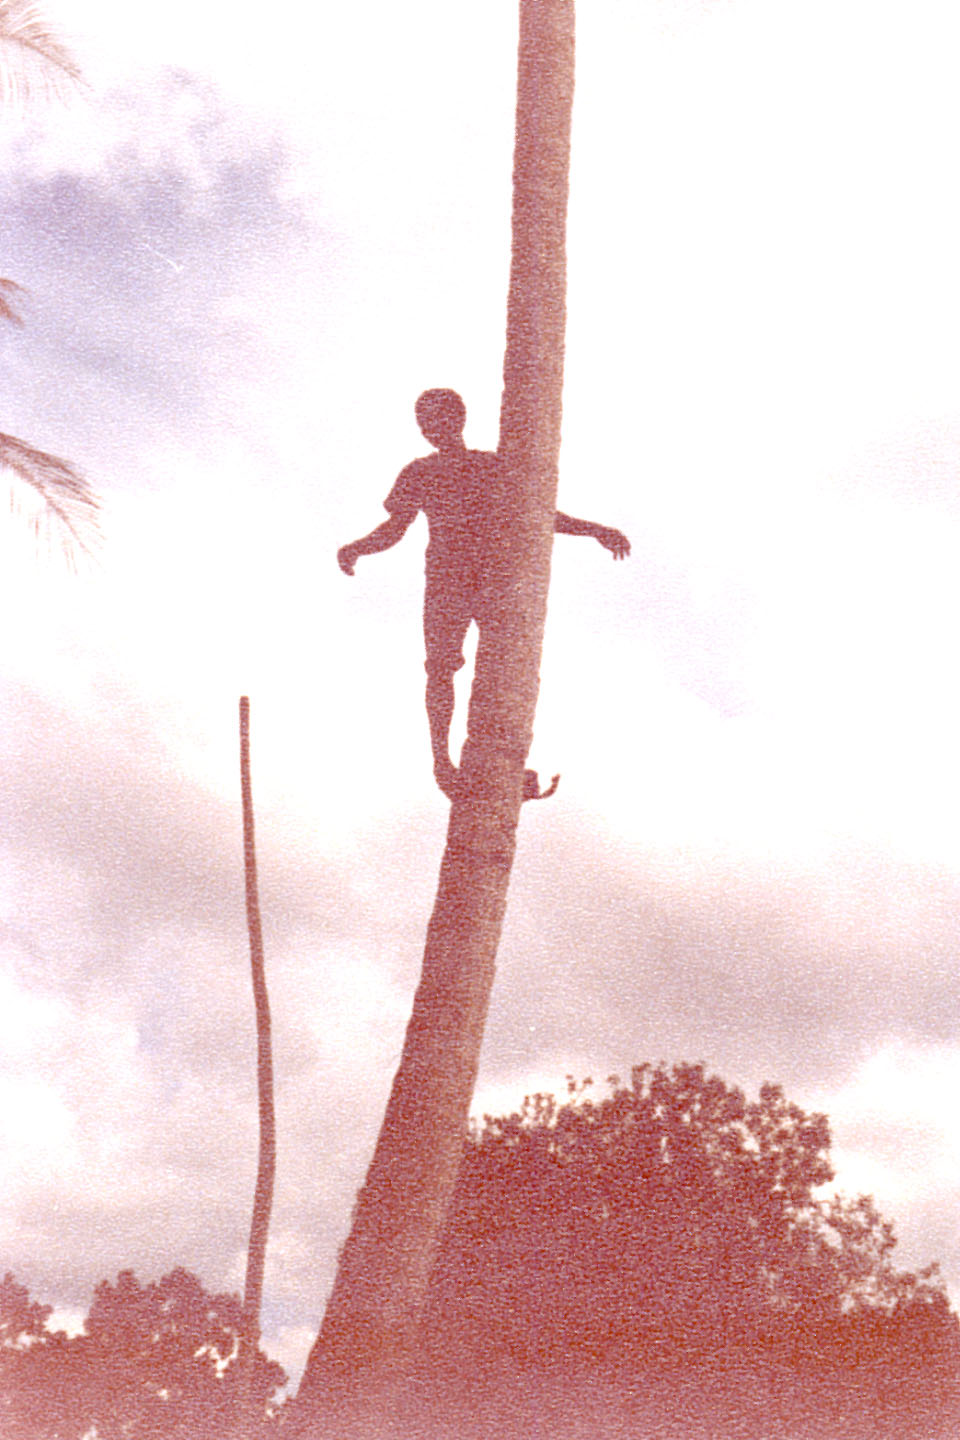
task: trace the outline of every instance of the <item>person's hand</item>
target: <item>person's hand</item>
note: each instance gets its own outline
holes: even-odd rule
[[[630,542],[622,532],[614,528],[601,527],[598,531],[596,537],[600,544],[613,554],[614,559],[622,559],[630,554]]]
[[[358,555],[355,545],[349,544],[337,550],[337,561],[342,571],[349,576],[353,576],[354,570]]]

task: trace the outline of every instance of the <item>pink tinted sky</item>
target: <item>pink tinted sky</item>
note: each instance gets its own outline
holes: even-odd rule
[[[295,1370],[313,1333],[399,1051],[442,844],[445,809],[430,784],[419,627],[422,534],[340,576],[335,547],[374,525],[396,471],[421,448],[411,402],[429,384],[454,384],[468,400],[470,444],[495,443],[507,264],[515,5],[303,6],[210,3],[59,0],[50,6],[90,79],[85,97],[4,119],[0,271],[29,288],[22,329],[2,334],[7,431],[76,459],[104,495],[101,561],[72,576],[12,521],[0,535],[7,624],[0,640],[4,829],[0,874],[3,1263],[64,1314],[85,1309],[94,1282],[130,1265],[144,1278],[186,1263],[213,1288],[240,1287],[255,1155],[255,1107],[236,776],[236,697],[250,693],[266,933],[276,1031],[281,1156],[264,1315],[270,1350]],[[768,1078],[832,1117],[840,1186],[872,1191],[897,1225],[905,1264],[939,1258],[960,1297],[960,1145],[951,1102],[960,1074],[956,964],[960,842],[954,628],[959,609],[960,233],[952,185],[960,123],[950,3],[592,1],[579,18],[562,505],[627,530],[635,553],[623,567],[586,541],[558,543],[535,760],[565,776],[557,799],[525,816],[477,1106],[511,1106],[529,1089],[650,1059],[700,1059],[751,1091]]]

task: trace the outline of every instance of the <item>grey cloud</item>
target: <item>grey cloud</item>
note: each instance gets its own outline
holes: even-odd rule
[[[280,138],[226,107],[214,88],[180,72],[165,72],[162,82],[136,95],[112,97],[122,121],[117,133],[129,138],[109,142],[97,168],[65,164],[51,173],[27,154],[1,184],[6,229],[2,270],[27,288],[24,328],[7,347],[13,361],[8,388],[11,404],[27,406],[34,388],[64,376],[67,385],[56,406],[63,425],[72,413],[74,431],[84,418],[103,430],[138,419],[141,444],[150,427],[170,419],[199,426],[224,377],[235,364],[252,363],[273,298],[266,292],[258,315],[255,298],[263,279],[281,274],[312,231],[303,206],[289,192],[290,162]]]
[[[960,1019],[960,985],[954,960],[960,928],[960,882],[944,873],[878,856],[838,853],[829,869],[805,872],[771,861],[764,873],[693,862],[670,873],[651,859],[619,853],[570,830],[541,827],[517,872],[485,1053],[487,1065],[529,1049],[531,1024],[540,1048],[560,1060],[564,1054],[595,1055],[597,1065],[663,1058],[705,1059],[732,1081],[753,1086],[768,1078],[788,1084],[836,1084],[877,1044],[890,1038],[930,1040],[955,1037]]]
[[[236,805],[220,800],[174,769],[159,733],[120,684],[110,685],[108,709],[82,719],[29,689],[8,687],[4,700],[9,722],[5,742],[8,761],[0,783],[7,812],[6,839],[21,854],[57,855],[82,872],[94,900],[98,928],[114,934],[116,927],[153,928],[160,922],[205,929],[218,936],[232,931],[228,918],[242,903],[239,785]],[[341,869],[331,861],[329,881],[318,875],[301,887],[280,853],[265,866],[264,885],[275,887],[280,910],[291,926],[339,915],[339,908],[328,901],[346,890]],[[236,748],[236,697],[224,696],[224,747]],[[120,944],[128,937],[119,929]]]
[[[537,815],[521,845],[484,1046],[480,1087],[528,1087],[530,1076],[606,1077],[644,1061],[699,1061],[752,1095],[767,1080],[783,1084],[788,1096],[811,1109],[825,1110],[832,1122],[836,1150],[869,1160],[882,1213],[896,1222],[900,1263],[911,1268],[939,1260],[956,1302],[960,1278],[956,1183],[938,1114],[857,1117],[843,1092],[877,1051],[902,1046],[910,1054],[956,1045],[960,1024],[960,983],[956,963],[960,922],[960,879],[947,871],[881,855],[842,850],[810,869],[770,859],[736,870],[698,855],[668,868],[654,857],[629,852],[560,820],[548,825]]]
[[[2,953],[26,993],[58,1004],[32,1076],[62,1096],[75,1125],[80,1154],[92,1157],[79,1174],[62,1155],[44,1150],[49,1170],[20,1176],[15,1187],[24,1209],[8,1213],[5,1263],[42,1296],[62,1305],[84,1305],[94,1282],[128,1264],[149,1275],[185,1263],[216,1287],[225,1287],[246,1240],[256,1143],[252,1014],[244,911],[239,809],[172,773],[158,741],[116,691],[111,715],[82,723],[29,692],[9,691],[3,720],[7,741],[0,795],[5,831],[2,872],[17,894],[4,919]],[[261,884],[274,1018],[281,1148],[276,1225],[306,1239],[295,1316],[316,1312],[377,1125],[400,1047],[422,930],[420,889],[363,848],[351,862],[289,846],[266,822],[257,829]],[[233,730],[234,699],[223,719]]]
[[[129,1264],[147,1276],[186,1263],[217,1289],[232,1284],[245,1241],[255,1154],[252,1005],[249,999],[238,808],[173,773],[148,723],[115,692],[109,717],[78,723],[35,696],[13,692],[5,722],[9,751],[0,783],[6,825],[4,867],[21,877],[21,900],[6,917],[4,953],[32,992],[66,1001],[65,1017],[43,1070],[66,1094],[93,1153],[117,1151],[74,1185],[38,1173],[23,1194],[25,1210],[9,1219],[7,1264],[48,1301],[83,1306],[95,1281]],[[864,1056],[892,1037],[933,1038],[954,1031],[959,1001],[953,963],[960,886],[952,877],[870,856],[846,855],[828,871],[724,869],[702,861],[672,868],[591,835],[586,821],[565,816],[561,799],[525,818],[482,1064],[481,1084],[586,1067],[597,1077],[645,1059],[700,1059],[751,1092],[765,1079],[780,1080],[792,1095],[838,1089]],[[371,1147],[402,1040],[442,843],[437,817],[427,811],[355,841],[349,859],[313,852],[262,824],[258,833],[278,1076],[280,1151],[275,1234],[285,1238],[267,1305],[278,1326],[314,1324]],[[135,1030],[128,1057],[83,1053]],[[948,1238],[941,1205],[933,1202],[924,1223],[934,1238]]]

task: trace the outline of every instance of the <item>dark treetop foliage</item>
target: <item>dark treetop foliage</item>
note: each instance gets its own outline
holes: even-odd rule
[[[542,1094],[527,1099],[520,1113],[476,1125],[467,1142],[455,1200],[433,1284],[425,1338],[434,1366],[457,1376],[527,1375],[617,1377],[618,1387],[671,1374],[689,1384],[697,1374],[778,1368],[778,1389],[811,1392],[812,1377],[832,1388],[832,1404],[854,1375],[860,1411],[883,1389],[905,1434],[904,1414],[947,1403],[960,1376],[958,1327],[933,1266],[916,1275],[894,1268],[895,1238],[867,1196],[851,1200],[819,1193],[831,1178],[828,1120],[787,1101],[779,1087],[765,1084],[755,1102],[694,1064],[635,1068],[629,1086],[612,1077],[609,1097],[590,1099],[590,1081],[570,1085],[567,1104]],[[874,1434],[885,1433],[873,1414]]]
[[[238,1388],[236,1359],[242,1326],[242,1307],[238,1296],[208,1294],[195,1276],[179,1268],[156,1283],[142,1285],[130,1271],[121,1272],[114,1286],[106,1281],[97,1286],[83,1334],[73,1337],[44,1330],[49,1308],[30,1301],[26,1290],[8,1275],[0,1286],[0,1434],[7,1440],[79,1440],[95,1431],[98,1440],[232,1440],[236,1433]],[[286,1379],[280,1366],[257,1353],[252,1389],[266,1435],[276,1432],[269,1399]]]
[[[832,1177],[827,1119],[789,1103],[777,1086],[764,1086],[755,1102],[695,1065],[635,1068],[629,1086],[614,1080],[607,1098],[593,1099],[590,1082],[570,1084],[566,1104],[538,1094],[511,1117],[484,1120],[467,1138],[453,1206],[431,1287],[418,1366],[388,1398],[377,1440],[710,1440],[955,1440],[960,1433],[958,1326],[933,1267],[914,1275],[895,1268],[893,1232],[868,1198],[842,1199],[821,1190]],[[242,1308],[238,1297],[206,1294],[196,1277],[178,1269],[155,1284],[141,1285],[130,1271],[97,1287],[83,1335],[72,1338],[45,1330],[49,1312],[8,1276],[0,1287],[0,1435],[5,1440],[82,1440],[95,1424],[98,1440],[227,1440],[235,1434]],[[280,1368],[258,1353],[253,1387],[264,1438],[277,1432],[273,1396],[284,1378]]]

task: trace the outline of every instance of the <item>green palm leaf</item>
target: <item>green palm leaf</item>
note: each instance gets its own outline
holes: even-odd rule
[[[12,297],[21,292],[22,288],[13,281],[5,278],[0,278],[0,320],[6,320],[18,325],[22,323],[21,317],[13,307],[13,301]]]
[[[39,6],[31,0],[0,0],[0,95],[5,102],[22,103],[38,92],[59,94],[81,82],[79,67],[50,29]]]
[[[56,528],[71,560],[75,546],[89,553],[100,535],[97,524],[98,500],[86,480],[66,461],[35,448],[14,437],[0,434],[0,468],[27,485],[42,504],[33,521],[37,534],[44,519]],[[50,29],[40,7],[31,0],[0,0],[0,100],[21,104],[37,92],[58,94],[82,81],[75,61]],[[14,298],[22,289],[12,280],[0,278],[0,318],[19,325],[22,321],[14,306]],[[11,490],[11,506],[16,509],[16,489]]]
[[[34,448],[14,437],[0,433],[0,470],[9,472],[30,487],[43,503],[34,523],[37,533],[44,518],[55,525],[69,555],[75,546],[91,555],[99,539],[98,515],[99,503],[89,484],[71,464],[57,457]]]

